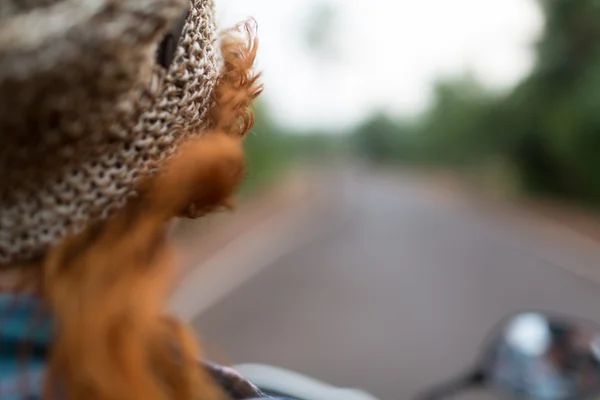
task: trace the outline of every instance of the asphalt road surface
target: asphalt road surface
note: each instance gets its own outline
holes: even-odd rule
[[[238,363],[257,362],[287,367],[341,386],[359,387],[382,399],[408,399],[427,385],[459,373],[473,362],[485,337],[498,321],[512,313],[529,309],[554,311],[600,321],[600,286],[584,275],[593,276],[600,267],[600,258],[593,252],[583,253],[573,241],[546,236],[531,227],[532,221],[518,220],[509,213],[497,213],[468,201],[439,193],[407,179],[395,179],[366,172],[348,172],[331,179],[326,186],[332,194],[331,205],[310,222],[315,234],[269,265],[196,318],[194,325],[214,357]],[[462,399],[487,399],[496,397],[481,392],[458,397]]]

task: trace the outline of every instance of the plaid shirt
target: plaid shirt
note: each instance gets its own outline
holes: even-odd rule
[[[0,294],[0,400],[39,400],[41,396],[45,367],[45,362],[53,331],[52,320],[49,313],[41,299],[30,295]],[[201,363],[229,395],[232,400],[246,400],[264,398],[268,397],[255,386],[246,380],[232,369],[207,362]]]

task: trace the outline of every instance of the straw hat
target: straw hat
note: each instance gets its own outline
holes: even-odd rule
[[[50,246],[81,229],[91,221],[105,218],[118,209],[131,197],[140,178],[159,169],[162,161],[174,152],[182,141],[202,132],[206,125],[212,90],[219,74],[212,0],[98,0],[4,0],[0,5],[0,265],[39,257]]]

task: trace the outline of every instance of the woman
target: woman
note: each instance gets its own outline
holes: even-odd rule
[[[171,219],[178,217],[198,217],[229,204],[229,198],[244,172],[241,140],[253,122],[249,107],[260,91],[253,65],[257,44],[250,24],[224,34],[217,47],[212,0],[8,0],[0,3],[0,280],[0,399],[172,400],[246,398],[262,396],[258,389],[226,369],[198,363],[198,350],[186,327],[161,311],[176,272],[166,233]]]

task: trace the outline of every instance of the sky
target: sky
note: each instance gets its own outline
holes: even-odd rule
[[[470,72],[492,89],[502,90],[511,87],[530,71],[534,62],[531,46],[539,36],[543,25],[543,19],[534,0],[218,0],[217,4],[218,20],[222,28],[252,17],[257,21],[260,44],[257,65],[262,72],[265,89],[263,98],[278,123],[298,129],[323,129],[342,130],[381,110],[400,116],[416,115],[431,102],[432,85],[437,79]],[[335,12],[326,32],[324,47],[333,50],[329,58],[307,45],[306,34],[313,24],[316,7],[327,3]]]

